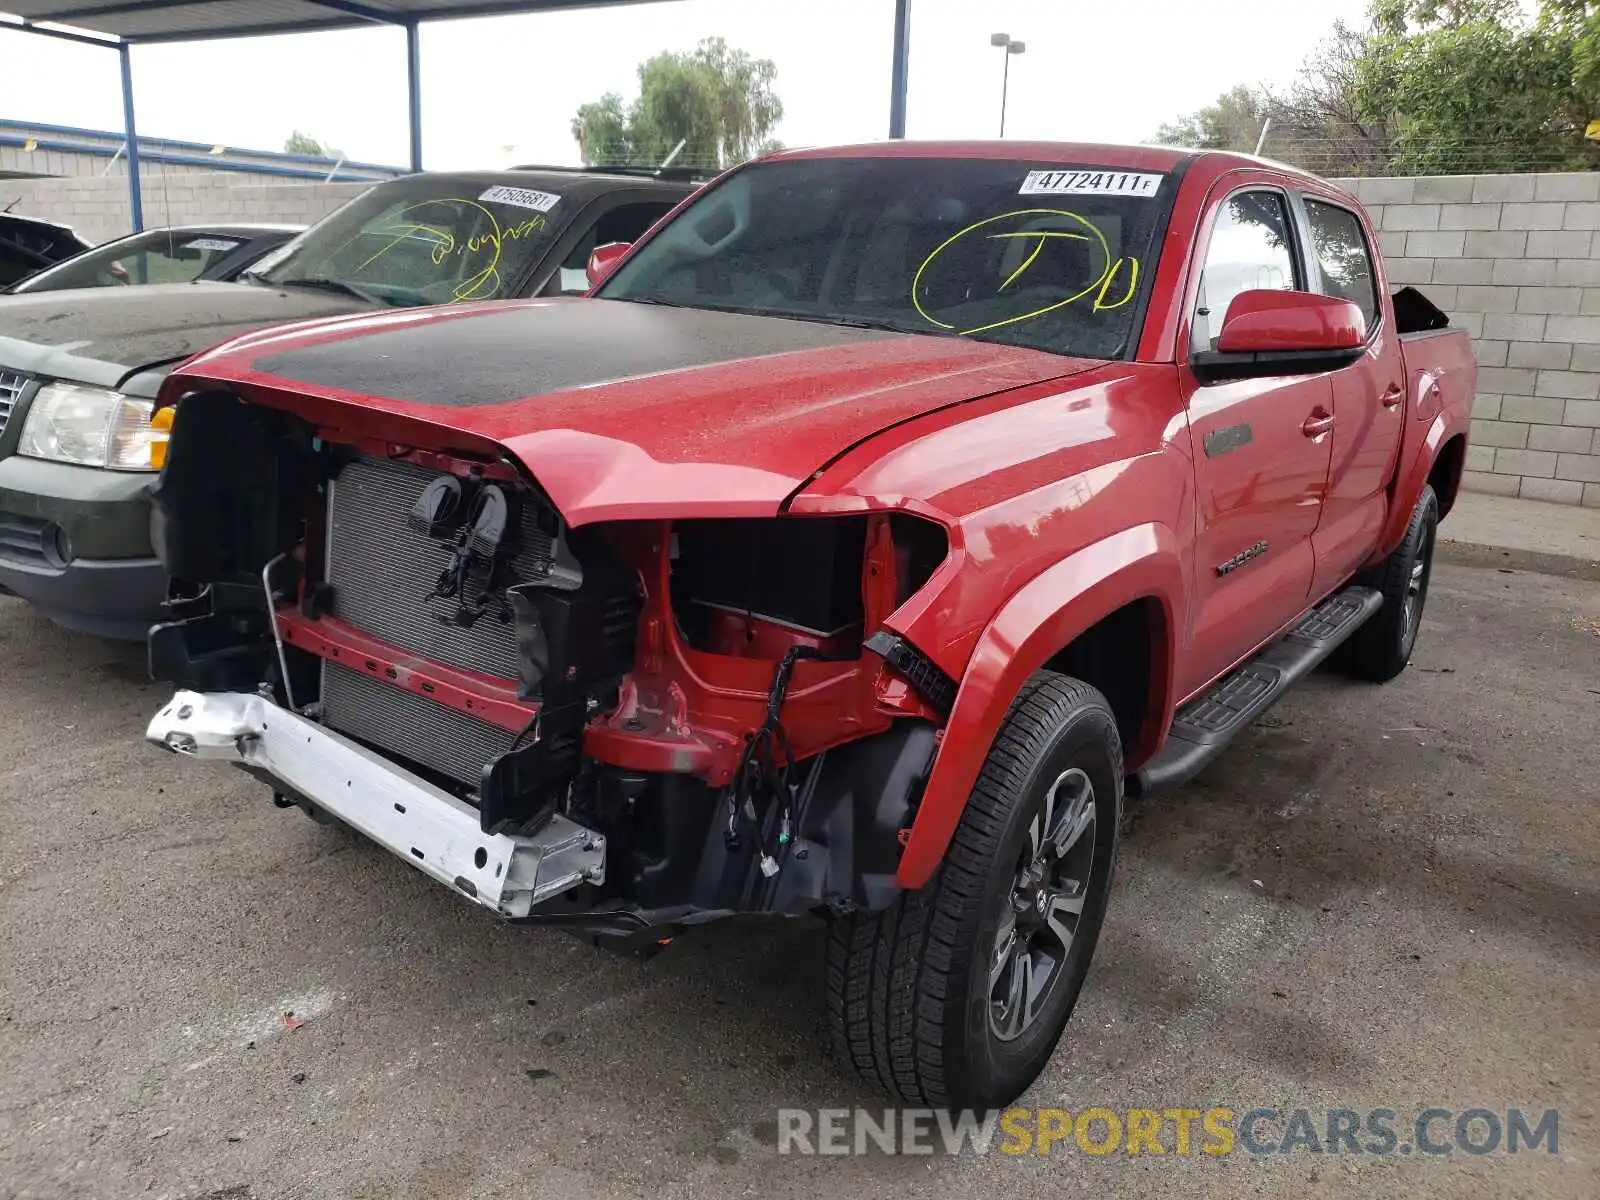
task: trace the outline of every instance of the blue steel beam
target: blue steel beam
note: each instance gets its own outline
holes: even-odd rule
[[[140,170],[140,155],[136,125],[130,50],[127,43],[118,45],[120,64],[128,169],[131,214],[134,233],[144,230]]]
[[[406,23],[408,103],[410,150],[410,165],[413,172],[422,172],[422,120],[420,68],[420,25],[416,20]]]
[[[903,139],[906,135],[906,113],[909,61],[910,15],[910,0],[895,0],[893,56],[891,86],[890,139]]]

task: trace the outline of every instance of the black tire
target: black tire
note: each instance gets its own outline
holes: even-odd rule
[[[1103,695],[1087,684],[1050,671],[1031,676],[1007,713],[939,871],[920,891],[904,894],[886,911],[835,919],[828,945],[829,1017],[836,1051],[843,1062],[908,1105],[984,1109],[1006,1105],[1029,1086],[1046,1064],[1074,1008],[1103,923],[1113,872],[1122,804],[1123,757],[1115,720]],[[1047,858],[1065,845],[1053,868],[1085,875],[1061,887],[1048,866],[1038,884],[1020,884],[1022,864]],[[1058,944],[1062,949],[1030,1005],[1008,986],[1020,975],[1024,993]],[[1037,916],[1016,907],[1024,895],[1037,896]],[[1057,845],[1046,815],[1057,817],[1063,828]],[[1074,911],[1067,905],[1081,905],[1067,940],[1060,936]],[[1008,992],[1004,1007],[994,1001],[996,988]]]
[[[1341,648],[1339,665],[1353,677],[1380,683],[1389,681],[1404,671],[1415,645],[1428,592],[1439,516],[1438,500],[1431,486],[1425,485],[1414,509],[1403,540],[1387,558],[1358,577],[1354,582],[1381,590],[1384,605]]]

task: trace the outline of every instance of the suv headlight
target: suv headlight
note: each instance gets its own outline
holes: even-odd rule
[[[173,410],[169,407],[154,415],[151,401],[130,398],[114,391],[68,383],[52,383],[41,388],[32,401],[19,439],[18,454],[96,467],[136,471],[158,471],[164,463]]]

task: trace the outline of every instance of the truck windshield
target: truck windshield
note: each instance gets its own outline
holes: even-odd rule
[[[248,277],[281,287],[305,286],[348,292],[385,305],[412,305],[507,298],[566,222],[571,204],[555,193],[517,186],[469,184],[456,180],[416,176],[377,186],[330,215],[257,267]]]
[[[754,164],[707,191],[623,264],[598,292],[602,298],[751,313],[986,340],[1072,355],[1111,359],[1123,356],[1134,337],[1140,295],[1154,268],[1155,235],[1171,180],[1156,173],[981,159],[865,157],[852,159],[790,159]]]

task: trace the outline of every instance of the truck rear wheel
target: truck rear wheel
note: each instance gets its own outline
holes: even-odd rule
[[[1030,678],[1007,713],[939,871],[920,891],[904,894],[886,911],[835,919],[828,945],[829,1016],[836,1049],[842,1061],[907,1104],[954,1108],[990,1108],[1007,1104],[1030,1085],[1046,1064],[1076,1003],[1103,923],[1118,840],[1123,777],[1122,749],[1115,721],[1104,696],[1083,682],[1043,670]]]
[[[1355,582],[1381,590],[1384,604],[1340,649],[1339,665],[1354,677],[1380,683],[1393,679],[1403,671],[1414,648],[1428,592],[1439,515],[1438,502],[1432,486],[1424,485],[1401,544],[1383,561],[1362,574]]]

